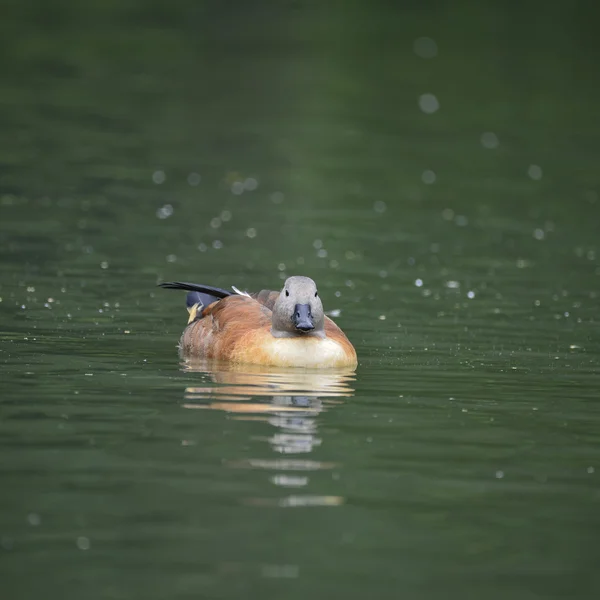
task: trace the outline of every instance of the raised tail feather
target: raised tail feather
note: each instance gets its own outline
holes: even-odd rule
[[[223,298],[234,294],[226,290],[209,286],[183,282],[166,282],[158,285],[167,289],[174,289],[185,290],[189,292],[186,298],[186,304],[190,317],[189,322],[201,317],[203,308]]]
[[[205,285],[183,282],[165,282],[157,285],[167,289],[178,289],[202,293],[218,299],[233,295],[235,293],[223,289]]]

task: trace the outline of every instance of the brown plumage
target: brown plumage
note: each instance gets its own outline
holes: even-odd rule
[[[202,292],[212,289],[214,301],[203,309],[196,304],[190,307],[191,321],[183,332],[180,343],[181,352],[184,357],[225,360],[234,362],[289,367],[327,368],[338,367],[356,367],[357,359],[355,349],[343,332],[331,319],[324,315],[314,282],[306,277],[292,277],[287,280],[281,292],[265,290],[255,294],[246,295],[241,293],[231,294],[224,290],[191,284],[164,284],[164,287],[181,287]]]

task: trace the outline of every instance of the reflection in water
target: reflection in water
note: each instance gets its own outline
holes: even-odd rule
[[[317,416],[325,410],[342,402],[341,398],[352,396],[354,391],[351,385],[355,376],[353,371],[342,370],[324,373],[319,371],[299,370],[285,370],[247,365],[242,366],[213,361],[196,361],[183,363],[183,370],[205,374],[211,382],[203,386],[186,388],[184,409],[212,409],[234,414],[231,418],[238,420],[258,420],[266,422],[276,428],[272,436],[263,438],[277,454],[294,455],[308,455],[324,442],[318,434]],[[248,458],[228,462],[230,468],[264,469],[277,472],[269,478],[273,484],[280,487],[300,489],[308,485],[310,480],[308,472],[334,468],[340,464],[289,456],[290,458],[269,460]],[[338,506],[345,500],[339,496],[303,495],[295,494],[281,498],[248,498],[245,503],[257,506],[302,507],[311,506]]]

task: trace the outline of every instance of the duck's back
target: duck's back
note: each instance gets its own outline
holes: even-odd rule
[[[180,346],[182,354],[187,357],[229,360],[235,360],[234,355],[242,343],[248,343],[247,338],[255,335],[263,330],[268,331],[271,323],[271,311],[253,298],[235,295],[224,298],[207,306],[197,318],[187,326],[182,335]]]

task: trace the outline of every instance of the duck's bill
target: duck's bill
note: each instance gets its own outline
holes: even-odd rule
[[[313,317],[311,311],[310,304],[296,304],[294,312],[292,319],[297,330],[301,331],[306,332],[313,330],[315,326],[314,325]]]

